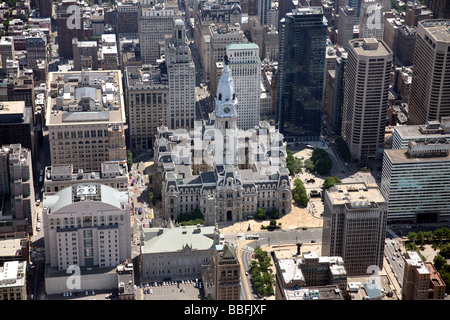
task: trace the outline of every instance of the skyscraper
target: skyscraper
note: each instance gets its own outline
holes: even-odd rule
[[[341,133],[342,123],[342,108],[344,95],[344,91],[346,68],[348,53],[340,48],[337,50],[338,56],[336,59],[335,73],[332,102],[331,110],[329,110],[330,118],[329,120],[330,126],[333,132],[339,134]]]
[[[409,108],[408,123],[416,125],[424,124],[428,121],[440,121],[442,117],[450,116],[450,91],[448,85],[450,78],[450,20],[424,20],[419,22],[417,30],[417,34],[414,57],[414,67],[409,104]]]
[[[271,0],[259,0],[257,6],[258,18],[259,16],[261,25],[263,25],[267,24],[267,14],[271,7]]]
[[[390,9],[390,2],[375,0],[362,0],[360,5],[359,28],[359,38],[372,38],[383,39],[384,27],[384,12]]]
[[[129,138],[129,148],[133,151],[137,150],[142,151],[148,150],[154,146],[153,141],[156,134],[158,126],[169,124],[169,84],[166,64],[162,63],[156,66],[147,65],[139,66],[127,66],[125,73],[125,82],[127,114],[129,125],[128,124]]]
[[[337,43],[347,49],[349,40],[353,39],[353,31],[356,20],[356,14],[355,10],[351,7],[347,6],[340,6],[339,9],[338,26],[338,30]]]
[[[363,182],[355,183],[340,183],[325,191],[324,200],[322,256],[339,256],[343,258],[345,268],[349,276],[367,274],[369,266],[377,266],[382,270],[387,218],[387,203],[378,187],[369,187]]]
[[[239,100],[238,111],[238,118],[237,125],[239,129],[246,130],[252,128],[260,122],[260,107],[261,85],[261,62],[259,56],[259,46],[253,43],[247,43],[245,44],[231,44],[227,46],[227,55],[229,58],[229,65],[233,71],[233,76],[235,84],[236,94]]]
[[[279,38],[279,58],[277,90],[277,100],[276,121],[281,132],[287,140],[318,140],[320,136],[322,120],[324,75],[325,65],[325,56],[327,32],[327,23],[321,7],[306,7],[304,8],[297,8],[286,14],[285,18],[280,21]]]
[[[24,148],[19,144],[12,144],[10,145],[4,145],[0,147],[0,196],[5,198],[1,200],[2,204],[2,233],[20,232],[25,231],[32,234],[33,230],[32,224],[35,217],[35,199],[31,153],[29,149]]]
[[[184,22],[180,19],[176,19],[172,37],[166,37],[165,44],[165,50],[167,70],[169,82],[169,110],[170,116],[169,128],[173,129],[182,128],[191,129],[194,127],[195,115],[195,66],[191,54],[190,49],[186,41],[186,32]]]
[[[164,41],[166,35],[170,35],[173,31],[175,18],[181,18],[181,14],[177,7],[170,4],[158,3],[152,0],[150,0],[141,2],[138,10],[138,25],[139,41],[141,50],[142,64],[155,64],[156,60],[160,58],[160,50],[159,43]]]
[[[354,39],[349,42],[348,55],[344,93],[342,124],[342,136],[346,142],[354,159],[363,160],[377,157],[384,142],[384,138],[388,98],[390,75],[393,57],[393,53],[383,41],[372,38],[366,39]]]
[[[71,59],[73,58],[72,43],[72,39],[75,38],[80,41],[84,41],[84,25],[82,19],[82,7],[80,3],[75,0],[65,0],[60,2],[55,9],[58,37],[58,52],[60,57]]]

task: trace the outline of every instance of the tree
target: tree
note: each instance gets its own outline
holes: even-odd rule
[[[315,171],[314,164],[311,159],[308,159],[304,161],[304,165],[305,169],[309,171],[309,172],[313,172]]]
[[[156,199],[153,188],[149,188],[148,193],[149,199],[149,203],[150,203],[154,205],[156,204]]]
[[[264,209],[260,208],[258,208],[255,215],[255,218],[259,220],[262,220],[266,218],[266,213]]]
[[[435,267],[437,271],[439,271],[443,269],[447,263],[446,261],[441,254],[437,254],[434,259],[433,262]]]
[[[433,240],[434,235],[433,237],[433,232],[431,231],[425,231],[423,232],[424,240],[429,243]]]
[[[292,189],[292,195],[294,200],[296,204],[303,206],[306,206],[309,201],[309,199],[306,192],[306,188],[304,187],[303,183],[300,179],[296,179],[294,182],[294,189]]]
[[[316,148],[313,152],[312,156],[310,158],[314,165],[314,170],[318,172],[318,173],[322,175],[326,175],[330,172],[332,165],[332,161],[329,155],[324,149]]]
[[[440,251],[440,255],[443,257],[448,258],[446,259],[450,258],[450,243],[448,243],[446,244],[442,246],[441,245]]]
[[[301,159],[300,162],[300,166],[299,163],[299,159],[295,159],[292,152],[293,151],[287,150],[286,163],[286,165],[288,169],[291,176],[293,176],[297,173],[301,171]]]
[[[330,177],[326,177],[323,184],[322,188],[326,190],[333,186],[337,183],[341,183],[341,181],[337,176],[334,176]]]
[[[269,223],[270,227],[271,228],[276,228],[277,224],[277,221],[275,219],[271,219],[273,220],[270,220],[270,225]]]
[[[279,217],[279,213],[277,209],[273,208],[270,213],[270,218],[275,219],[277,219]]]
[[[193,212],[178,215],[178,220],[182,226],[189,225],[195,225],[199,224],[203,225],[204,223],[204,219],[203,214],[199,208],[195,208]]]
[[[252,260],[251,264],[252,283],[258,293],[263,296],[273,295],[274,291],[273,292],[274,276],[271,267],[271,261],[269,256],[267,252],[263,250],[258,246],[254,251],[253,256],[254,260]]]
[[[424,233],[421,231],[419,231],[416,235],[416,243],[420,245],[423,245],[424,243]]]
[[[411,242],[415,241],[416,237],[417,234],[414,232],[409,232],[406,236],[410,242]]]
[[[133,155],[131,151],[129,150],[127,150],[127,162],[128,170],[130,171],[132,167],[133,163]]]

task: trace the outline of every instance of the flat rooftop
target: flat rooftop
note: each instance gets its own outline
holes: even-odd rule
[[[0,256],[3,257],[10,257],[21,256],[21,254],[22,244],[21,246],[22,241],[26,241],[26,237],[16,237],[12,238],[0,239]]]
[[[305,281],[305,279],[301,269],[300,268],[295,259],[280,259],[282,260],[278,260],[278,264],[281,271],[284,282],[285,283],[287,284],[298,281]]]
[[[285,297],[286,295],[286,300],[342,300],[344,299],[343,295],[340,291],[337,286],[333,285],[327,285],[329,286],[309,287],[297,289],[291,288],[293,289],[284,289]]]
[[[257,44],[253,43],[241,43],[239,44],[229,44],[227,47],[227,49],[232,50],[244,50],[255,49],[259,49],[259,47]]]
[[[383,57],[393,53],[382,41],[374,38],[365,38],[363,39],[356,39],[350,40],[351,46],[358,55],[372,57],[379,57],[377,56]]]
[[[424,20],[418,23],[422,25],[435,40],[441,42],[450,42],[450,20],[437,19],[435,20]]]
[[[439,129],[431,130],[427,129],[425,134],[420,128],[426,128],[426,125],[406,125],[404,126],[398,126],[394,127],[394,131],[396,131],[399,136],[404,140],[410,140],[436,138],[446,138],[450,137],[450,131],[445,133],[445,128],[439,124]],[[445,125],[445,123],[442,124]]]
[[[47,102],[46,126],[78,125],[98,123],[113,123],[122,124],[126,122],[122,84],[122,78],[120,70],[82,71],[53,72],[48,75],[47,89],[51,90]],[[76,105],[86,107],[82,104],[85,97],[95,102],[95,108],[84,111],[79,111],[69,110]],[[57,98],[62,100],[61,106],[57,107]]]
[[[352,208],[363,207],[372,207],[374,203],[385,203],[386,201],[384,197],[380,191],[378,187],[374,187],[368,186],[363,182],[353,182],[349,183],[342,183],[334,184],[336,185],[325,192],[331,201],[332,205],[345,205],[352,204]]]
[[[410,257],[407,259],[405,259],[406,264],[407,264],[412,267],[415,267],[418,273],[421,274],[430,274],[429,270],[428,269],[425,264],[420,257],[417,252],[413,251],[408,251],[406,255]]]
[[[435,162],[450,161],[450,154],[444,156],[426,157],[415,157],[411,156],[408,152],[408,149],[386,149],[385,151],[385,155],[388,156],[393,163],[406,163],[429,162]]]
[[[25,105],[25,101],[2,101],[4,102],[0,102],[0,115],[5,114],[22,114],[24,113]]]

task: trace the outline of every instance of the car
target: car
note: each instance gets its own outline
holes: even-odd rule
[[[92,290],[91,294],[94,295],[95,295],[95,291]]]
[[[153,292],[153,290],[151,289],[149,289],[149,293],[152,294]]]
[[[316,243],[316,241],[315,240],[311,240],[311,243]]]
[[[86,296],[90,294],[89,293],[86,289],[85,294]]]

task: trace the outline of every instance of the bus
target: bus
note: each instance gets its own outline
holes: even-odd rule
[[[138,213],[141,214],[142,214],[142,207],[140,207]]]
[[[136,179],[133,179],[131,183],[131,186],[133,186],[136,181]]]
[[[309,149],[314,150],[315,148],[315,146],[311,145],[307,145],[306,148]]]
[[[252,234],[246,236],[246,240],[259,240],[259,238],[260,238],[258,234],[252,233],[254,234]]]

